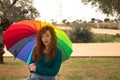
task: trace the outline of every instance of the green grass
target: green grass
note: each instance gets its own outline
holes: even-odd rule
[[[100,42],[120,42],[120,35],[118,34],[114,35],[104,34],[94,34],[93,37],[92,42],[97,42],[95,43]]]
[[[70,59],[62,63],[61,69],[60,70],[56,78],[58,80],[120,80],[120,58],[70,58]],[[0,80],[24,80],[24,78],[28,77],[30,74],[27,68],[27,64],[17,59],[15,60],[12,58],[4,58],[4,60],[5,64],[0,64]]]

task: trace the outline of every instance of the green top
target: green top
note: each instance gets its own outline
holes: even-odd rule
[[[34,62],[36,63],[36,71],[33,73],[41,74],[39,75],[46,76],[53,76],[57,75],[58,72],[60,68],[62,61],[62,54],[60,50],[58,48],[56,56],[51,60],[50,61],[46,61],[46,57],[47,53],[46,55],[43,51],[42,57],[43,58],[39,61]],[[31,62],[33,62],[32,60]]]

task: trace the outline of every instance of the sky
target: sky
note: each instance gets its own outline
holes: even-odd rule
[[[107,18],[107,16],[103,14],[99,11],[100,12],[97,12],[97,8],[94,7],[94,8],[90,5],[85,5],[80,1],[82,0],[34,0],[34,6],[36,7],[40,14],[40,16],[41,17],[37,18],[43,20],[47,22],[48,20],[48,22],[53,19],[54,20],[59,22],[63,20],[63,19],[67,19],[69,21],[73,21],[78,19],[79,20],[83,20],[90,21],[91,19],[92,18],[104,20],[104,18]]]

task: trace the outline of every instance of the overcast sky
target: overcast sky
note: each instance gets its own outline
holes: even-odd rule
[[[86,5],[86,6],[80,1],[82,0],[34,0],[34,5],[38,10],[40,13],[41,18],[40,19],[47,21],[51,20],[52,19],[59,21],[65,19],[72,21],[77,19],[81,20],[80,19],[89,21],[92,19],[90,18],[102,19],[102,20],[107,17],[108,16],[106,16],[100,12],[96,12],[96,8],[92,8],[92,6],[90,5]]]

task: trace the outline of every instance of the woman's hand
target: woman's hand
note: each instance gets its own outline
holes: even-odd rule
[[[32,72],[36,71],[36,64],[35,63],[31,63],[29,66],[30,71],[34,71]]]

